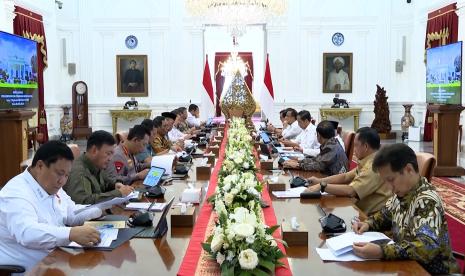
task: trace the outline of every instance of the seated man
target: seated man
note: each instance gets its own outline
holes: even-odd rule
[[[198,106],[194,104],[190,104],[188,109],[188,113],[187,122],[189,127],[192,127],[199,128],[204,125],[205,125],[205,122],[204,121],[200,121],[199,117],[199,113],[200,111]]]
[[[285,168],[289,168],[300,169],[310,171],[315,171],[320,172],[328,176],[346,172],[347,170],[348,162],[347,157],[341,146],[334,136],[335,136],[334,128],[332,123],[328,121],[321,121],[316,128],[318,141],[320,144],[320,153],[315,157],[307,157],[300,161],[294,160],[288,160],[283,163]]]
[[[66,183],[72,165],[73,157],[71,149],[64,143],[57,141],[51,141],[42,145],[35,154],[31,165],[22,173],[11,179],[0,191],[0,265],[20,265],[29,270],[38,262],[45,257],[56,247],[68,245],[72,241],[87,246],[96,245],[100,240],[100,234],[94,227],[86,226],[80,226],[84,221],[101,216],[102,212],[97,208],[92,208],[75,215],[73,211],[85,207],[76,205],[61,187]]]
[[[105,170],[111,178],[116,179],[126,185],[130,185],[135,181],[144,179],[148,173],[148,169],[143,163],[139,163],[135,157],[135,155],[143,151],[148,143],[150,134],[148,129],[141,125],[136,125],[129,130],[128,136],[126,141],[116,147],[109,166],[107,166]]]
[[[359,162],[356,168],[344,174],[339,174],[324,178],[310,177],[309,182],[314,185],[307,190],[314,191],[323,190],[332,195],[353,197],[357,199],[356,205],[361,210],[368,215],[380,210],[384,206],[386,201],[392,196],[391,190],[384,183],[377,173],[372,170],[372,165],[375,154],[380,147],[380,137],[374,128],[364,127],[357,130],[354,142],[354,152]]]
[[[163,115],[163,119],[161,127],[157,128],[157,133],[154,140],[152,144],[152,148],[156,155],[160,155],[168,153],[171,150],[178,152],[182,151],[182,147],[176,144],[172,144],[167,138],[167,134],[172,127],[173,119],[168,119],[168,117],[164,116]],[[166,111],[162,114],[168,115]]]
[[[148,142],[143,151],[135,155],[137,161],[142,164],[143,169],[144,168],[149,168],[151,165],[152,156],[156,155],[155,154],[151,146],[155,138],[157,133],[157,128],[153,126],[155,125],[154,120],[148,119],[144,119],[141,123],[141,125],[145,127],[146,129],[150,134]]]
[[[319,148],[320,146],[317,139],[316,128],[311,122],[311,116],[310,112],[306,110],[301,110],[297,115],[297,120],[298,124],[302,131],[295,139],[288,140],[286,139],[280,141],[286,146],[290,146],[303,153],[310,156],[315,156],[319,154],[320,150]]]
[[[284,129],[287,127],[287,124],[285,120],[287,109],[284,109],[279,112],[279,118],[281,122],[283,127],[284,128],[280,129],[277,128],[270,123],[268,123],[267,128],[267,130],[277,135],[281,135],[282,131],[282,129]]]
[[[292,108],[288,108],[286,111],[285,123],[283,126],[282,134],[282,138],[287,139],[293,139],[295,138],[302,132],[302,128],[299,127],[297,120],[297,112],[296,110]],[[287,123],[287,127],[284,127],[285,124]]]
[[[171,142],[176,142],[181,140],[184,141],[184,140],[192,138],[192,135],[181,132],[178,128],[178,126],[181,122],[181,117],[182,115],[180,110],[178,109],[176,109],[171,112],[172,114],[176,115],[173,125],[173,126],[169,132],[168,133],[168,137]]]
[[[380,177],[389,185],[394,194],[380,211],[371,216],[364,222],[357,222],[352,225],[355,233],[362,233],[366,231],[392,231],[394,244],[379,245],[372,243],[354,243],[353,248],[354,253],[363,258],[379,258],[387,260],[398,260],[411,259],[416,261],[432,274],[446,274],[458,272],[458,267],[456,261],[452,255],[447,223],[442,202],[434,187],[424,178],[420,176],[415,152],[405,144],[395,144],[385,146],[377,152],[373,162],[373,170],[379,173]]]
[[[99,130],[92,133],[88,139],[87,143],[86,152],[79,157],[74,163],[67,183],[63,188],[76,203],[83,204],[93,204],[117,197],[126,196],[132,192],[133,188],[125,185],[109,177],[105,170],[110,162],[114,152],[115,139],[111,134],[103,130]]]
[[[176,126],[176,122],[175,125],[182,133],[194,135],[201,131],[199,130],[198,130],[194,127],[189,127],[187,121],[188,116],[188,112],[186,107],[179,107],[177,110],[177,111],[180,115],[179,121]]]

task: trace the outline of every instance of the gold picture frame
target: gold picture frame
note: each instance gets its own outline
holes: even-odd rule
[[[353,83],[352,81],[353,53],[323,53],[323,93],[352,93],[352,87]],[[337,61],[340,64],[336,64]]]
[[[116,55],[117,91],[117,97],[148,97],[148,68],[147,55]]]

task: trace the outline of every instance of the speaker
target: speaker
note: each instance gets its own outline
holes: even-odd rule
[[[63,67],[66,67],[67,66],[67,62],[66,47],[66,39],[64,38],[63,37],[61,41],[62,51],[62,63]]]
[[[68,74],[70,75],[74,75],[76,72],[76,63],[68,63]]]

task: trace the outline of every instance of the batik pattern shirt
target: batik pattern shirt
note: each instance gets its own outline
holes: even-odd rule
[[[401,198],[395,195],[388,200],[383,208],[367,220],[371,230],[378,231],[392,230],[394,244],[387,244],[381,246],[384,256],[383,258],[387,260],[402,259],[409,259],[417,261],[420,264],[430,273],[435,274],[445,274],[458,272],[458,267],[456,262],[452,255],[447,223],[442,202],[432,185],[425,178],[421,178],[418,184],[408,194]]]
[[[317,156],[313,157],[308,157],[299,162],[300,169],[308,171],[315,171],[320,172],[328,176],[347,172],[348,160],[346,155],[344,151],[339,143],[335,137],[328,140],[325,144],[320,146],[320,152]]]

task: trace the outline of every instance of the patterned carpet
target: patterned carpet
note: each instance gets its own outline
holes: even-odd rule
[[[445,206],[446,211],[448,215],[465,225],[465,185],[449,179],[441,177],[433,177],[432,181],[442,199]]]
[[[465,253],[465,242],[463,242],[463,234],[465,231],[465,185],[446,178],[433,177],[432,181],[443,201],[444,207],[445,205],[446,216],[450,237],[452,249],[460,253]],[[464,261],[458,260],[460,267],[463,272]]]

